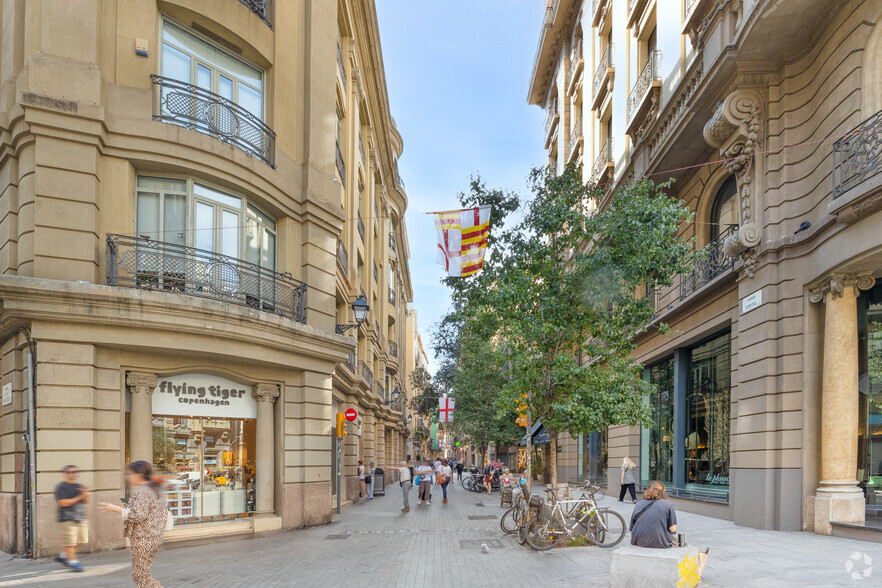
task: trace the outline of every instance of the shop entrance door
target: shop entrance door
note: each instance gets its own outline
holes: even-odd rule
[[[170,513],[178,524],[207,522],[233,519],[253,515],[255,504],[255,439],[256,419],[188,418],[176,416],[153,416],[154,463],[157,471],[163,475]]]

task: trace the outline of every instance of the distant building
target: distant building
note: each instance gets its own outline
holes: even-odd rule
[[[670,189],[695,212],[694,222],[682,227],[681,236],[709,252],[665,290],[644,292],[654,302],[658,319],[671,325],[671,335],[642,335],[636,356],[659,392],[650,399],[654,416],[648,427],[615,427],[575,440],[563,435],[559,474],[565,478],[597,478],[615,495],[624,456],[638,462],[640,486],[661,478],[680,508],[759,528],[860,536],[865,518],[880,515],[882,496],[882,376],[876,373],[882,354],[882,213],[882,159],[878,146],[882,133],[882,4],[870,1],[548,0],[527,99],[545,110],[548,163],[561,171],[568,162],[580,163],[584,181],[600,184],[605,196],[596,206],[607,207],[615,188],[633,177],[649,176],[657,181],[677,180]]]

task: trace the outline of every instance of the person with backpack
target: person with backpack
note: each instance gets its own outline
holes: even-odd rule
[[[487,495],[492,495],[492,486],[494,478],[494,472],[495,470],[493,462],[488,462],[484,469],[484,485],[487,491]]]
[[[458,476],[458,480],[461,481],[462,479],[462,475],[464,467],[464,465],[462,461],[457,461],[456,464],[456,469]]]

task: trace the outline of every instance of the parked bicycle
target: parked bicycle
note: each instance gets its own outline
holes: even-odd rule
[[[525,533],[526,542],[536,550],[544,551],[553,548],[563,539],[573,539],[579,536],[584,536],[595,545],[606,548],[614,546],[621,542],[626,533],[625,519],[613,509],[598,507],[595,497],[600,488],[591,484],[582,487],[582,496],[572,499],[558,500],[554,489],[549,489],[549,500],[541,507],[537,516],[524,515],[524,519],[530,518]]]

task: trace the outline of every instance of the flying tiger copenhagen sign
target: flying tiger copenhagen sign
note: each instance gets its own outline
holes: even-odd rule
[[[251,394],[251,386],[243,385],[227,379],[208,374],[183,374],[157,378],[157,386],[152,395],[152,411],[154,415],[163,415],[228,418],[257,418],[257,403]]]

